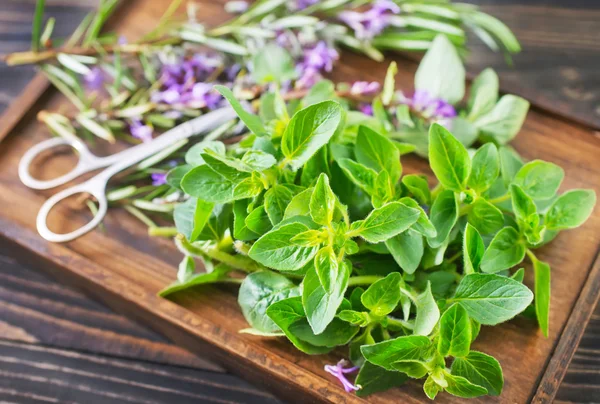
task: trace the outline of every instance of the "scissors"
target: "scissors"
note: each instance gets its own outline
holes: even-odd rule
[[[44,239],[53,242],[65,242],[73,240],[87,233],[100,224],[107,212],[106,186],[110,178],[127,168],[159,152],[169,146],[179,141],[215,128],[237,117],[232,107],[224,107],[186,122],[166,132],[150,142],[140,144],[106,157],[99,157],[93,154],[82,141],[76,138],[51,138],[34,146],[26,152],[20,161],[18,171],[20,179],[25,185],[33,189],[43,190],[53,188],[67,183],[84,174],[102,168],[106,169],[86,181],[63,190],[50,197],[41,207],[36,220],[36,226],[39,233]],[[62,234],[54,233],[48,228],[47,221],[48,216],[53,207],[66,198],[78,193],[89,193],[95,197],[99,205],[98,211],[90,222],[69,233]],[[78,152],[79,160],[75,167],[69,172],[57,178],[50,180],[39,180],[32,177],[29,170],[34,159],[42,152],[65,145],[73,148]]]

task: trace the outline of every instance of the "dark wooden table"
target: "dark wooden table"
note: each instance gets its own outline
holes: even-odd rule
[[[93,403],[139,402],[143,403],[190,402],[278,402],[274,398],[209,362],[173,345],[155,333],[91,300],[85,296],[40,274],[37,269],[13,260],[9,246],[0,245],[0,402],[80,402]],[[600,75],[596,72],[600,62],[600,2],[579,0],[478,0],[491,12],[510,24],[522,41],[525,52],[515,58],[515,68],[506,67],[503,61],[480,46],[475,46],[470,65],[471,72],[490,64],[499,69],[504,87],[524,95],[543,107],[589,126],[600,127]],[[597,308],[557,395],[557,402],[600,402],[600,308]],[[3,0],[0,4],[0,54],[28,48],[34,1]],[[47,11],[58,19],[57,29],[64,34],[68,33],[97,1],[51,0]],[[0,65],[0,112],[5,109],[35,73],[31,68],[13,69]]]

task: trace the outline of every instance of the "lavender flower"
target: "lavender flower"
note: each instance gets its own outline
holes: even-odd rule
[[[319,0],[296,0],[293,4],[293,8],[296,10],[302,10],[307,8],[317,3],[318,3]]]
[[[412,97],[408,97],[401,95],[400,103],[408,105],[413,111],[421,115],[421,117],[434,122],[443,121],[456,116],[457,114],[454,107],[443,99],[433,97],[430,93],[425,90],[417,90]]]
[[[165,103],[171,105],[182,105],[193,108],[202,108],[204,107],[213,108],[217,107],[221,99],[220,95],[212,89],[212,85],[205,82],[223,63],[221,57],[204,54],[196,54],[192,58],[184,60],[178,63],[163,65],[161,75],[162,86],[160,90],[153,93],[151,97],[152,101],[158,103]]]
[[[377,82],[355,81],[352,85],[350,89],[350,94],[355,95],[371,95],[377,93],[380,89],[380,84]]]
[[[352,384],[346,377],[345,374],[354,372],[360,369],[357,367],[344,368],[348,363],[346,360],[342,359],[335,366],[331,365],[325,365],[324,370],[329,373],[336,377],[342,384],[346,392],[356,391],[360,389],[360,386]]]
[[[333,63],[339,58],[339,54],[334,48],[330,47],[323,41],[319,41],[315,46],[304,50],[303,60],[296,66],[300,76],[296,84],[298,88],[308,88],[315,84],[321,77],[321,71],[330,72],[333,68]]]
[[[84,83],[86,87],[91,90],[97,90],[101,89],[106,79],[106,76],[104,72],[101,68],[96,66],[96,67],[91,68],[89,72],[83,77]]]
[[[362,40],[367,40],[371,39],[383,31],[389,24],[389,19],[390,15],[396,14],[400,13],[400,7],[391,0],[377,0],[370,9],[363,13],[355,11],[344,11],[338,14],[338,18],[354,30],[356,38]]]
[[[372,104],[366,103],[361,103],[359,106],[359,110],[364,114],[366,115],[373,116],[374,112],[373,109]]]
[[[158,186],[166,184],[166,173],[153,173],[151,174],[152,184],[154,186]]]
[[[152,141],[153,128],[148,125],[143,124],[141,120],[137,119],[133,119],[130,124],[130,132],[133,137],[138,139],[145,143]]]

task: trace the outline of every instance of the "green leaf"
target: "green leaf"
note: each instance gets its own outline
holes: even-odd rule
[[[451,301],[458,302],[465,308],[471,318],[484,325],[494,325],[511,319],[526,309],[533,299],[533,294],[526,286],[519,282],[510,278],[493,274],[468,274],[461,280]]]
[[[434,202],[430,213],[431,221],[437,231],[436,237],[428,237],[428,244],[433,248],[439,247],[445,242],[458,219],[459,208],[457,199],[455,193],[450,190],[445,190],[440,193]]]
[[[428,337],[415,335],[404,336],[370,345],[365,345],[361,346],[361,352],[367,361],[390,371],[395,371],[400,363],[407,361],[424,361],[430,358],[432,354],[432,343]]]
[[[238,302],[241,308],[243,314],[250,326],[262,332],[276,332],[280,330],[278,326],[267,316],[266,312],[268,307],[274,303],[290,297],[300,296],[300,290],[294,283],[284,276],[279,274],[268,271],[257,271],[246,276],[240,287],[238,297]]]
[[[481,271],[487,273],[496,273],[510,268],[522,262],[526,252],[526,248],[520,237],[519,233],[513,227],[505,227],[496,234],[485,252],[481,262]]]
[[[412,208],[418,209],[420,213],[419,218],[416,223],[413,224],[411,228],[426,237],[431,238],[437,236],[437,231],[435,227],[428,217],[424,210],[414,199],[407,197],[403,197],[398,201]]]
[[[183,234],[190,242],[197,240],[199,236],[211,215],[214,205],[213,203],[206,202],[200,199],[194,198],[190,198],[185,202],[176,206],[173,213],[175,224],[179,233]]]
[[[289,331],[302,340],[319,347],[323,347],[334,348],[332,347],[347,345],[357,333],[359,331],[359,327],[349,324],[338,318],[334,318],[328,325],[322,333],[315,335],[307,320],[296,322],[289,327]]]
[[[250,167],[254,170],[259,171],[263,171],[271,167],[277,163],[276,159],[272,155],[261,150],[248,150],[242,157],[241,161]]]
[[[514,180],[514,184],[519,185],[525,193],[534,199],[548,199],[553,197],[556,193],[564,177],[564,170],[560,167],[552,163],[546,162],[539,160],[534,160],[521,167],[515,176]]]
[[[423,236],[419,233],[412,229],[409,229],[385,241],[386,246],[393,257],[402,270],[408,274],[413,274],[419,266],[424,253],[424,249]]]
[[[440,318],[440,311],[434,298],[431,291],[431,284],[429,281],[425,290],[415,298],[415,303],[417,312],[413,331],[415,335],[429,335],[433,330]]]
[[[272,321],[281,329],[296,348],[305,353],[312,355],[321,354],[329,352],[332,349],[328,347],[319,347],[304,341],[289,330],[292,325],[306,321],[306,318],[301,298],[299,297],[291,297],[271,304],[267,309],[267,314]]]
[[[340,167],[348,178],[355,184],[368,194],[371,195],[376,195],[376,186],[377,172],[374,170],[352,160],[347,158],[340,158],[337,162]]]
[[[307,216],[311,213],[309,207],[311,198],[314,188],[309,188],[294,196],[286,208],[284,215],[284,220],[295,216]]]
[[[529,107],[529,102],[522,98],[511,94],[508,94],[501,97],[498,102],[491,111],[477,119],[474,123],[476,127],[480,130],[481,134],[492,139],[499,144],[505,144],[511,141],[517,135],[521,128],[526,117]]]
[[[362,366],[354,382],[362,388],[356,392],[356,396],[363,397],[375,393],[387,390],[391,388],[400,386],[406,382],[409,378],[405,374],[395,371],[389,371],[383,368],[370,363],[371,362],[365,362]]]
[[[280,83],[297,78],[297,73],[293,59],[289,53],[285,49],[273,44],[269,44],[259,49],[252,59],[252,75],[258,84],[264,84],[274,82]]]
[[[329,225],[332,221],[336,203],[336,197],[329,185],[329,180],[326,174],[322,173],[318,178],[318,179],[311,197],[309,206],[311,218],[317,223],[323,225]]]
[[[172,187],[177,189],[181,189],[181,181],[184,176],[191,170],[192,166],[186,164],[175,167],[168,172],[166,178],[166,182]]]
[[[211,273],[200,273],[189,276],[184,282],[176,281],[159,292],[158,295],[164,297],[180,291],[186,290],[199,285],[217,283],[231,278],[227,275],[234,269],[227,266],[219,265]]]
[[[293,192],[286,186],[280,184],[276,184],[266,192],[264,198],[265,202],[264,203],[265,209],[270,220],[274,226],[283,220],[285,210],[290,203],[294,196]]]
[[[457,358],[452,362],[451,371],[452,375],[460,376],[468,380],[472,383],[487,389],[488,394],[496,396],[502,392],[504,381],[502,370],[498,361],[494,358],[486,354],[476,351],[472,351],[465,357]]]
[[[438,352],[444,356],[464,357],[469,354],[472,336],[471,327],[471,323],[467,312],[465,308],[459,304],[453,304],[449,309],[445,311],[440,320],[440,331],[438,343]]]
[[[226,151],[226,147],[222,142],[218,141],[203,141],[198,143],[193,146],[187,151],[185,155],[185,159],[186,163],[192,166],[197,166],[205,164],[202,154],[207,152],[208,150],[212,150],[218,154],[225,155]]]
[[[472,162],[472,167],[468,182],[468,186],[480,194],[488,189],[498,177],[500,170],[500,162],[497,147],[492,143],[488,143],[479,148],[473,157]]]
[[[517,152],[508,146],[502,146],[499,150],[500,163],[501,169],[501,173],[504,185],[508,186],[512,181],[517,173],[521,168],[524,164]]]
[[[446,189],[458,192],[465,190],[467,181],[471,170],[471,160],[466,149],[449,131],[439,124],[435,123],[430,127],[429,134],[429,156],[431,168],[440,182]]]
[[[537,213],[537,208],[533,200],[523,191],[521,187],[515,184],[511,184],[510,189],[511,198],[513,210],[515,214],[517,221],[528,221],[530,216]]]
[[[247,111],[234,96],[230,89],[224,86],[220,85],[215,85],[214,88],[222,95],[226,98],[233,108],[238,116],[242,121],[246,125],[250,131],[258,136],[268,136],[269,134],[266,130],[260,117]]]
[[[259,235],[259,236],[264,234],[268,232],[272,228],[272,224],[265,209],[264,204],[251,211],[248,215],[245,220],[246,227],[251,231]]]
[[[402,183],[415,198],[422,204],[426,205],[430,205],[431,201],[431,193],[428,184],[426,176],[413,174],[402,176]]]
[[[234,221],[233,234],[235,239],[245,241],[253,240],[257,239],[260,235],[254,232],[247,227],[246,220],[248,216],[248,206],[251,201],[247,199],[245,200],[241,200],[235,201],[233,205]]]
[[[415,75],[415,90],[426,91],[431,97],[440,98],[451,104],[454,104],[462,100],[465,92],[465,69],[454,45],[450,42],[446,36],[441,34],[436,36],[422,60]]]
[[[371,320],[369,314],[365,312],[360,312],[352,310],[343,310],[337,315],[340,319],[346,322],[363,327],[367,326]]]
[[[468,102],[469,120],[473,120],[493,109],[498,99],[499,85],[499,81],[498,76],[494,70],[490,68],[486,68],[474,80],[470,89],[470,94]]]
[[[303,282],[302,302],[309,323],[315,335],[321,334],[325,329],[334,319],[336,312],[342,301],[346,290],[351,269],[349,264],[344,260],[339,266],[339,274],[333,286],[332,293],[327,293],[322,286],[318,276],[314,267],[309,268]]]
[[[402,170],[400,162],[400,155],[398,150],[392,141],[384,136],[376,132],[367,126],[361,125],[359,127],[355,147],[356,158],[359,163],[372,169],[377,173],[385,171],[389,174],[389,180],[392,185],[396,183],[400,178]]]
[[[475,227],[482,234],[486,234],[495,233],[504,226],[504,217],[501,211],[495,206],[486,200],[479,197],[472,205],[467,217],[469,223]]]
[[[420,210],[409,207],[400,202],[391,202],[377,209],[374,209],[364,220],[355,222],[352,225],[351,231],[360,236],[370,243],[378,243],[386,240],[406,230],[417,221],[420,215]]]
[[[250,257],[261,264],[274,269],[286,271],[292,271],[300,269],[310,261],[317,253],[318,247],[314,246],[310,247],[294,245],[290,240],[298,234],[310,229],[302,223],[296,222],[283,225],[272,230],[262,236],[254,243],[249,252]]]
[[[443,391],[443,388],[435,382],[435,381],[430,375],[426,380],[423,385],[423,389],[425,393],[429,399],[434,400],[437,395],[440,391]]]
[[[302,106],[305,107],[325,101],[333,99],[336,97],[334,83],[329,80],[321,80],[311,87],[308,93],[302,100]]]
[[[596,201],[596,193],[592,190],[573,190],[563,193],[559,198],[554,201],[546,213],[544,223],[549,230],[560,230],[574,228],[583,224],[590,216],[594,208]]]
[[[445,379],[449,385],[444,390],[453,395],[464,398],[473,398],[488,394],[487,389],[472,383],[464,377],[452,375],[448,373],[445,373]]]
[[[551,281],[550,266],[545,262],[540,261],[537,259],[532,259],[534,271],[535,279],[534,293],[535,299],[535,310],[537,319],[541,329],[545,337],[548,337],[549,333],[549,317],[550,307]]]
[[[283,154],[286,158],[286,162],[291,166],[294,171],[302,167],[314,153],[327,143],[336,131],[342,120],[343,112],[341,107],[336,101],[326,101],[312,105],[295,113],[288,125],[282,137],[281,144],[281,149]]]
[[[301,177],[300,182],[302,186],[309,186],[313,185],[321,174],[331,175],[329,164],[328,153],[328,149],[327,145],[320,148],[306,163],[302,168]]]
[[[465,274],[468,274],[477,272],[484,254],[485,248],[483,240],[476,228],[467,223],[463,238],[463,250],[464,270]]]
[[[400,290],[400,284],[402,279],[399,273],[395,272],[388,275],[388,276],[375,282],[362,294],[361,299],[362,304],[372,312],[375,316],[385,316],[394,311],[400,300],[401,295]]]
[[[45,0],[37,0],[35,10],[32,27],[31,51],[38,52],[40,48],[40,39],[42,31],[43,16],[44,12],[45,4]]]
[[[336,288],[336,284],[339,274],[339,264],[336,256],[331,246],[327,246],[319,250],[315,257],[314,262],[316,272],[320,283],[324,290],[329,294],[334,293]]]
[[[397,74],[398,70],[396,62],[392,61],[389,66],[387,70],[385,78],[382,92],[381,97],[382,103],[386,106],[390,104],[394,95],[395,87],[395,75]]]

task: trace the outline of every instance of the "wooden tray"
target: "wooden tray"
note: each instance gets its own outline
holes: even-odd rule
[[[17,177],[17,165],[20,158],[30,146],[48,137],[47,130],[34,119],[40,109],[70,108],[62,96],[54,91],[43,91],[47,83],[40,79],[28,92],[0,123],[10,134],[0,145],[0,241],[14,248],[16,256],[42,263],[42,267],[63,281],[82,288],[116,310],[136,318],[198,355],[216,360],[233,372],[265,387],[289,401],[371,402],[380,403],[403,402],[428,402],[418,382],[410,382],[401,388],[372,396],[364,400],[344,392],[339,383],[322,370],[325,364],[337,362],[343,351],[315,358],[296,351],[285,339],[265,339],[237,333],[247,326],[238,307],[234,289],[205,287],[195,292],[179,294],[173,302],[157,297],[156,293],[175,278],[177,264],[181,257],[170,240],[147,237],[144,226],[124,212],[117,209],[111,211],[105,221],[105,231],[97,230],[73,242],[62,245],[47,243],[38,236],[34,225],[38,209],[51,192],[35,192],[23,186]],[[548,246],[539,251],[539,257],[552,265],[552,306],[549,338],[544,338],[531,320],[519,319],[495,328],[484,327],[474,348],[493,355],[501,362],[505,376],[505,387],[501,397],[483,397],[480,402],[544,402],[551,401],[594,307],[600,285],[600,264],[596,259],[600,242],[600,213],[598,209],[582,228],[563,233]],[[524,128],[513,144],[526,159],[539,158],[557,163],[566,169],[563,189],[581,187],[600,190],[600,143],[590,130],[532,108]],[[121,33],[133,38],[151,29],[169,0],[156,0],[151,3],[139,0],[127,2],[113,22]],[[378,64],[355,55],[345,54],[334,75],[335,80],[383,80],[387,64]],[[217,23],[225,19],[221,4],[205,1],[201,7],[203,20]],[[401,88],[410,88],[416,64],[411,61],[398,59],[400,70],[398,82]],[[420,172],[427,168],[427,163],[412,156],[402,159],[406,172]],[[82,218],[55,214],[51,224],[55,229]],[[439,398],[443,402],[463,401],[443,393]],[[48,167],[43,175],[52,176],[58,168]],[[33,103],[32,91],[37,90],[41,96]]]

